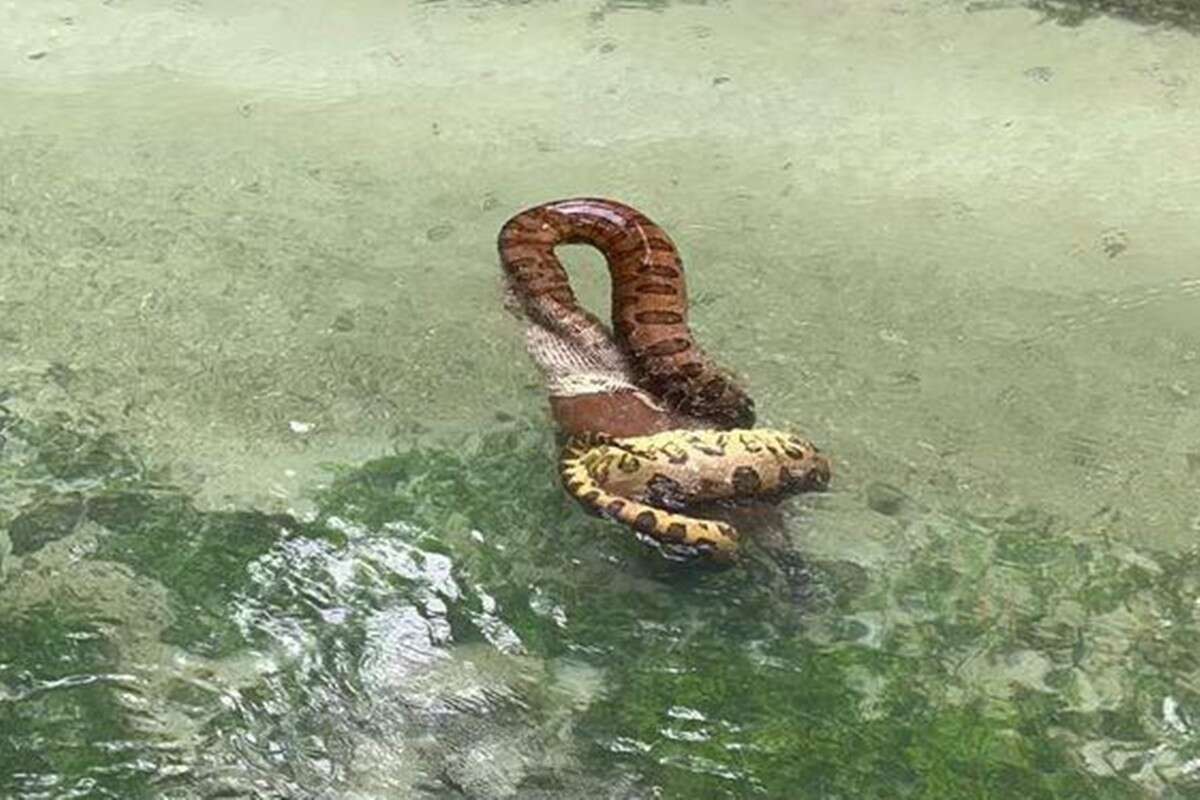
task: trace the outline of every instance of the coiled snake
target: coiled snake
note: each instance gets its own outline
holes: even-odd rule
[[[660,227],[632,207],[606,199],[580,198],[550,202],[518,213],[503,226],[498,239],[501,263],[507,277],[509,298],[527,315],[529,351],[547,377],[554,420],[567,439],[559,466],[566,490],[588,510],[629,526],[674,558],[705,554],[717,560],[731,560],[737,556],[739,532],[732,524],[686,515],[684,509],[711,501],[776,500],[796,492],[825,488],[830,478],[829,462],[812,443],[786,431],[754,428],[753,400],[697,346],[687,323],[687,301],[682,261],[673,242]],[[604,254],[611,277],[612,332],[579,304],[554,247],[574,243],[590,244]]]

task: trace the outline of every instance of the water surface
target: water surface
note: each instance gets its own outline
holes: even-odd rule
[[[8,47],[0,67],[0,557],[0,795],[154,797],[1188,797],[1197,789],[1200,418],[1200,180],[1200,48],[1189,29],[1098,15],[1072,27],[1017,4],[852,2],[360,3],[15,3],[0,13]],[[554,445],[537,376],[499,299],[494,233],[517,208],[568,194],[612,195],[645,209],[681,244],[702,344],[746,378],[766,424],[795,426],[831,452],[838,470],[831,493],[789,503],[736,570],[677,569],[572,506],[554,483]],[[583,293],[602,308],[606,286],[595,254],[567,253]]]

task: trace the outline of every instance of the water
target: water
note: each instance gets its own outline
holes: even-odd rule
[[[823,2],[359,3],[9,3],[0,22],[0,332],[0,797],[53,797],[890,798],[897,797],[1200,797],[1200,550],[1200,282],[1199,187],[1200,57],[1186,2],[1161,6],[1183,29],[1143,18],[1074,17],[1086,4]],[[558,489],[542,389],[499,298],[494,233],[517,208],[581,192],[616,197],[645,209],[682,245],[701,343],[746,378],[766,423],[800,428],[835,458],[833,491],[787,503],[734,570],[679,569],[642,550],[624,531],[584,516]],[[584,295],[602,308],[605,285],[594,253],[567,254]]]

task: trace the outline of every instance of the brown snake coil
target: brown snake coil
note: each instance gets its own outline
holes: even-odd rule
[[[716,500],[777,499],[798,491],[823,488],[830,478],[829,463],[810,442],[786,432],[754,428],[754,401],[699,349],[687,324],[687,300],[682,261],[666,232],[637,210],[612,200],[581,198],[551,202],[519,213],[504,225],[499,236],[500,257],[511,295],[529,319],[528,348],[547,377],[555,419],[568,438],[560,468],[567,490],[589,510],[628,525],[675,557],[706,553],[723,560],[736,557],[738,533],[734,526],[677,513],[689,505]],[[591,244],[605,255],[612,282],[612,333],[578,303],[554,247],[574,243]]]
[[[628,352],[638,386],[673,408],[721,427],[751,427],[754,422],[753,401],[699,349],[687,324],[687,299],[682,263],[674,243],[658,225],[631,207],[613,201],[597,199],[572,199],[545,204],[518,214],[503,226],[499,240],[502,264],[526,310],[537,323],[554,327],[603,328],[594,317],[579,306],[565,270],[553,252],[558,244],[588,243],[604,253],[612,279],[612,325],[618,344]]]

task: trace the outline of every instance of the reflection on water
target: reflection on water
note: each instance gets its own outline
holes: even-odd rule
[[[1185,797],[1200,791],[1198,650],[1200,421],[1199,239],[1196,232],[1200,63],[1185,4],[1033,3],[1061,21],[1103,10],[1081,27],[1042,25],[1025,3],[763,2],[443,2],[86,4],[67,0],[0,11],[13,46],[1,56],[0,145],[0,796],[628,798],[771,797]],[[681,568],[650,556],[624,531],[585,516],[558,488],[542,389],[499,298],[493,237],[513,209],[578,192],[612,195],[646,208],[682,246],[700,341],[748,380],[766,422],[802,429],[834,456],[835,486],[766,520],[736,570]],[[595,254],[564,253],[586,296],[602,309],[607,292]]]

